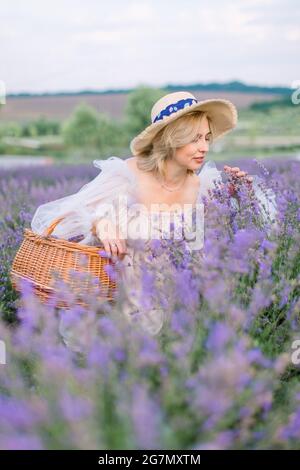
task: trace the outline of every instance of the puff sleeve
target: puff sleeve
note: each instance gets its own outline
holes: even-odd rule
[[[277,219],[278,213],[278,209],[276,200],[276,196],[274,192],[271,188],[265,187],[264,180],[255,174],[253,177],[252,189],[253,187],[254,195],[258,202],[260,210],[260,213],[265,223],[269,223],[269,219],[277,225],[279,220]]]
[[[78,243],[92,245],[99,243],[95,230],[95,224],[103,217],[107,217],[111,215],[111,210],[116,208],[117,199],[121,196],[127,196],[132,189],[135,182],[134,176],[127,165],[124,160],[118,157],[113,156],[105,160],[94,160],[93,165],[100,169],[100,173],[91,181],[83,186],[77,193],[43,204],[37,208],[31,222],[31,227],[34,232],[38,234],[43,234],[48,227],[52,224],[55,219],[62,218],[53,232],[52,236],[70,241],[78,240]]]

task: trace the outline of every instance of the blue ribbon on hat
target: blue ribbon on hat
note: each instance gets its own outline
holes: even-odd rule
[[[175,103],[169,105],[158,114],[153,121],[154,124],[157,120],[161,120],[165,117],[169,116],[174,113],[184,108],[192,105],[193,104],[198,102],[199,101],[193,98],[189,98],[185,99],[182,99]]]

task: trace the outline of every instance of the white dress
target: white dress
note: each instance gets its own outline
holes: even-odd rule
[[[127,253],[123,260],[121,273],[122,277],[122,288],[125,295],[122,311],[129,320],[135,320],[147,331],[151,334],[156,334],[160,332],[165,320],[164,315],[164,309],[159,305],[148,305],[147,299],[139,298],[141,287],[143,267],[151,266],[155,271],[162,286],[164,281],[162,267],[168,264],[168,256],[163,253],[157,258],[151,257],[153,232],[156,238],[160,240],[166,236],[164,228],[169,228],[170,219],[174,224],[179,241],[181,232],[187,249],[194,244],[183,234],[182,227],[185,227],[187,234],[193,227],[189,216],[182,221],[183,209],[177,209],[174,213],[144,210],[140,205],[138,211],[128,211],[137,205],[137,178],[124,160],[116,156],[112,156],[106,160],[94,160],[94,166],[100,169],[100,174],[90,182],[84,185],[77,193],[39,206],[34,215],[31,224],[32,230],[41,235],[56,217],[66,216],[55,229],[52,235],[67,240],[74,240],[81,244],[94,245],[100,245],[99,240],[92,228],[103,217],[111,217],[111,208],[115,209],[119,215],[119,225],[124,228],[129,221],[136,227],[140,227],[140,234],[143,241],[143,249],[137,249],[136,231],[133,237],[129,230],[126,239]],[[201,217],[203,207],[202,196],[211,196],[209,191],[215,187],[215,182],[222,182],[222,175],[212,160],[208,160],[202,166],[198,174],[200,181],[197,203]],[[254,175],[253,187],[256,196],[261,207],[265,206],[272,219],[276,216],[277,210],[275,196],[272,190],[268,190],[268,197],[262,192],[258,185],[260,178]],[[193,208],[187,213],[193,213],[198,209]],[[236,199],[231,198],[233,205]]]

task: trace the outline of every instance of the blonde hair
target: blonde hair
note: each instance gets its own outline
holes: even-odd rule
[[[191,142],[196,136],[199,128],[199,124],[205,115],[206,116],[212,136],[214,135],[212,120],[205,111],[193,111],[173,121],[160,130],[149,145],[143,148],[137,155],[137,166],[140,170],[149,172],[153,171],[157,171],[160,175],[165,176],[165,166],[167,160],[174,158],[176,149],[181,147]],[[188,174],[193,174],[194,170],[188,170]]]

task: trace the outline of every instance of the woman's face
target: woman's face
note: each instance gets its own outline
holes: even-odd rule
[[[200,168],[209,149],[209,142],[212,134],[210,130],[208,120],[204,115],[199,125],[198,133],[193,141],[177,149],[174,158],[178,164],[184,167],[193,171],[197,170]]]

